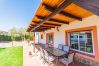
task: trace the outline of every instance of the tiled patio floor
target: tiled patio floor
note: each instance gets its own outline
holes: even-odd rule
[[[25,44],[24,47],[24,66],[48,66],[48,65],[43,63],[42,60],[40,60],[39,56],[38,56],[34,53],[31,54],[31,52],[29,56],[29,53],[30,51],[33,52],[33,47],[28,46],[28,44]],[[76,62],[75,61],[74,66],[85,66],[85,65],[78,62]],[[56,66],[55,63],[55,62],[54,60],[50,66]],[[61,63],[60,62],[60,66],[67,66],[65,65]],[[69,66],[73,66],[71,63]]]

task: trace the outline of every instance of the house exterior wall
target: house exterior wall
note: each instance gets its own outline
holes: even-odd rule
[[[94,52],[94,57],[91,57],[87,55],[79,53],[76,55],[78,55],[85,58],[90,59],[94,61],[95,61],[99,62],[99,17],[95,15],[85,18],[81,21],[76,21],[72,22],[68,25],[65,24],[60,27],[58,32],[55,28],[53,28],[44,32],[40,32],[39,35],[40,36],[42,33],[43,35],[43,39],[42,39],[39,37],[39,41],[40,43],[44,43],[45,45],[46,41],[46,34],[49,33],[53,32],[54,34],[54,47],[57,47],[59,43],[60,44],[64,44],[64,46],[67,42],[66,41],[66,37],[65,32],[66,30],[70,30],[80,28],[94,26],[96,27],[96,33],[94,33],[98,35],[96,35],[97,41],[96,39],[97,43],[95,44],[94,45],[94,50],[93,48]]]

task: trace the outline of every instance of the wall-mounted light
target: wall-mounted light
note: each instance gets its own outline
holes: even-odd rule
[[[57,25],[56,30],[59,31],[59,27]]]

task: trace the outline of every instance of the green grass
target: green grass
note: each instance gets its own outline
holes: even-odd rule
[[[0,50],[0,66],[23,66],[23,47],[12,47],[8,48],[4,48],[6,49],[2,48]]]

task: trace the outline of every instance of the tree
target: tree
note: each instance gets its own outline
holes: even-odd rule
[[[22,35],[23,40],[25,40],[26,29],[21,27],[20,29],[19,27],[18,33]]]
[[[9,30],[10,34],[16,34],[17,32],[17,30],[14,26],[13,28]]]
[[[10,33],[13,41],[17,41],[17,40],[22,41],[22,40],[27,40],[27,39],[31,41],[31,40],[33,40],[33,34],[31,32],[26,32],[26,28],[21,27],[21,28],[16,28],[14,27],[13,28],[9,30]],[[23,39],[21,40],[21,39]]]

